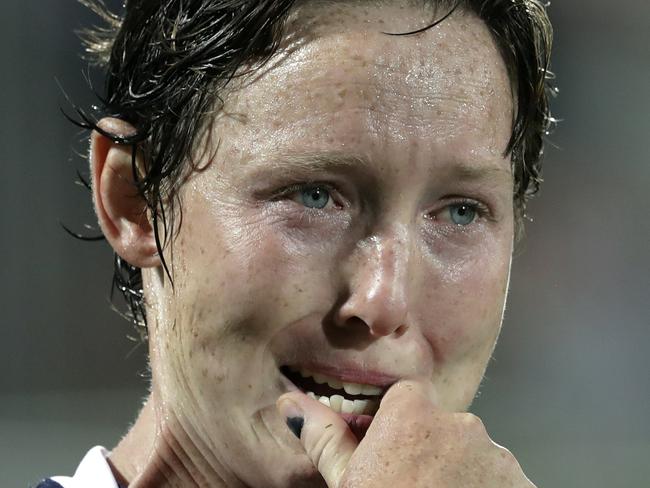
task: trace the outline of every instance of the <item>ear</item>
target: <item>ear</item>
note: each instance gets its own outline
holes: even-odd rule
[[[156,267],[161,264],[156,245],[153,229],[148,217],[148,211],[145,199],[138,193],[133,174],[133,146],[117,144],[107,137],[94,130],[91,136],[90,160],[93,198],[99,223],[104,235],[117,254],[130,264],[142,268]],[[130,124],[117,119],[105,118],[100,121],[98,125],[103,132],[124,137],[136,132]],[[137,152],[136,167],[142,167],[139,152]]]

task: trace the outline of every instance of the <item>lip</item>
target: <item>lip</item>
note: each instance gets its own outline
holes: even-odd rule
[[[386,389],[396,383],[400,378],[399,376],[360,366],[361,365],[345,364],[330,365],[314,362],[306,362],[304,363],[286,365],[289,366],[308,370],[315,373],[319,373],[336,379],[342,382],[363,384],[375,386]]]
[[[288,364],[280,368],[290,367],[307,369],[314,373],[319,373],[336,379],[342,382],[349,382],[372,385],[383,389],[382,396],[390,386],[399,380],[399,376],[371,369],[348,363],[341,364],[340,362],[335,366],[320,363],[313,361],[308,362]],[[345,413],[337,413],[346,423],[353,434],[359,442],[364,438],[370,426],[374,419],[374,415]],[[307,394],[282,373],[282,381],[287,386],[290,391],[298,391],[304,395]]]

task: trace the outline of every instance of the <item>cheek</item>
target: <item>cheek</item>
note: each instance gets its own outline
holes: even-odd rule
[[[222,349],[228,346],[230,350],[262,346],[287,325],[312,312],[318,303],[326,303],[329,296],[329,249],[307,249],[298,245],[263,216],[247,217],[246,212],[206,211],[206,206],[198,203],[186,206],[188,218],[183,223],[183,228],[175,243],[176,260],[174,267],[176,287],[175,294],[177,322],[205,348]]]
[[[423,296],[423,303],[429,304],[422,313],[423,337],[433,354],[433,380],[440,396],[442,407],[454,411],[463,411],[469,407],[475,395],[494,347],[500,329],[507,289],[510,261],[509,255],[504,251],[501,257],[478,258],[467,263],[450,275],[454,278],[438,280]]]
[[[466,260],[460,264],[446,265],[439,263],[429,271],[429,287],[423,287],[426,291],[419,300],[427,306],[421,311],[424,335],[431,345],[436,363],[441,364],[476,361],[483,361],[486,348],[490,351],[500,328],[507,291],[510,265],[509,246],[501,246],[484,252],[472,259]]]
[[[254,411],[265,406],[273,395],[259,392],[261,388],[268,392],[276,388],[277,374],[270,348],[274,337],[324,303],[328,303],[327,286],[322,286],[327,279],[324,253],[301,253],[285,237],[272,226],[237,213],[211,211],[209,204],[198,202],[184,202],[185,219],[167,259],[173,272],[174,288],[165,288],[168,298],[164,303],[164,323],[159,325],[160,349],[156,354],[160,370],[165,370],[161,380],[167,399],[183,395],[182,401],[195,401],[197,409],[209,414],[209,408],[246,408]]]

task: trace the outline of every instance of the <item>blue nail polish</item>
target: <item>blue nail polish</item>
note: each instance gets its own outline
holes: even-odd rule
[[[301,417],[289,417],[286,421],[287,425],[294,435],[300,440],[301,433],[304,425],[304,419]]]

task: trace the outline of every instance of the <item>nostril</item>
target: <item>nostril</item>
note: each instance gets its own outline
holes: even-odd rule
[[[390,324],[382,323],[378,323],[368,326],[368,327],[372,336],[377,338],[386,336],[393,335],[398,338],[405,334],[410,326],[403,324],[396,327],[391,327]]]
[[[409,327],[406,325],[400,325],[395,331],[394,333],[397,338],[398,336],[398,338],[402,336],[407,332]]]

